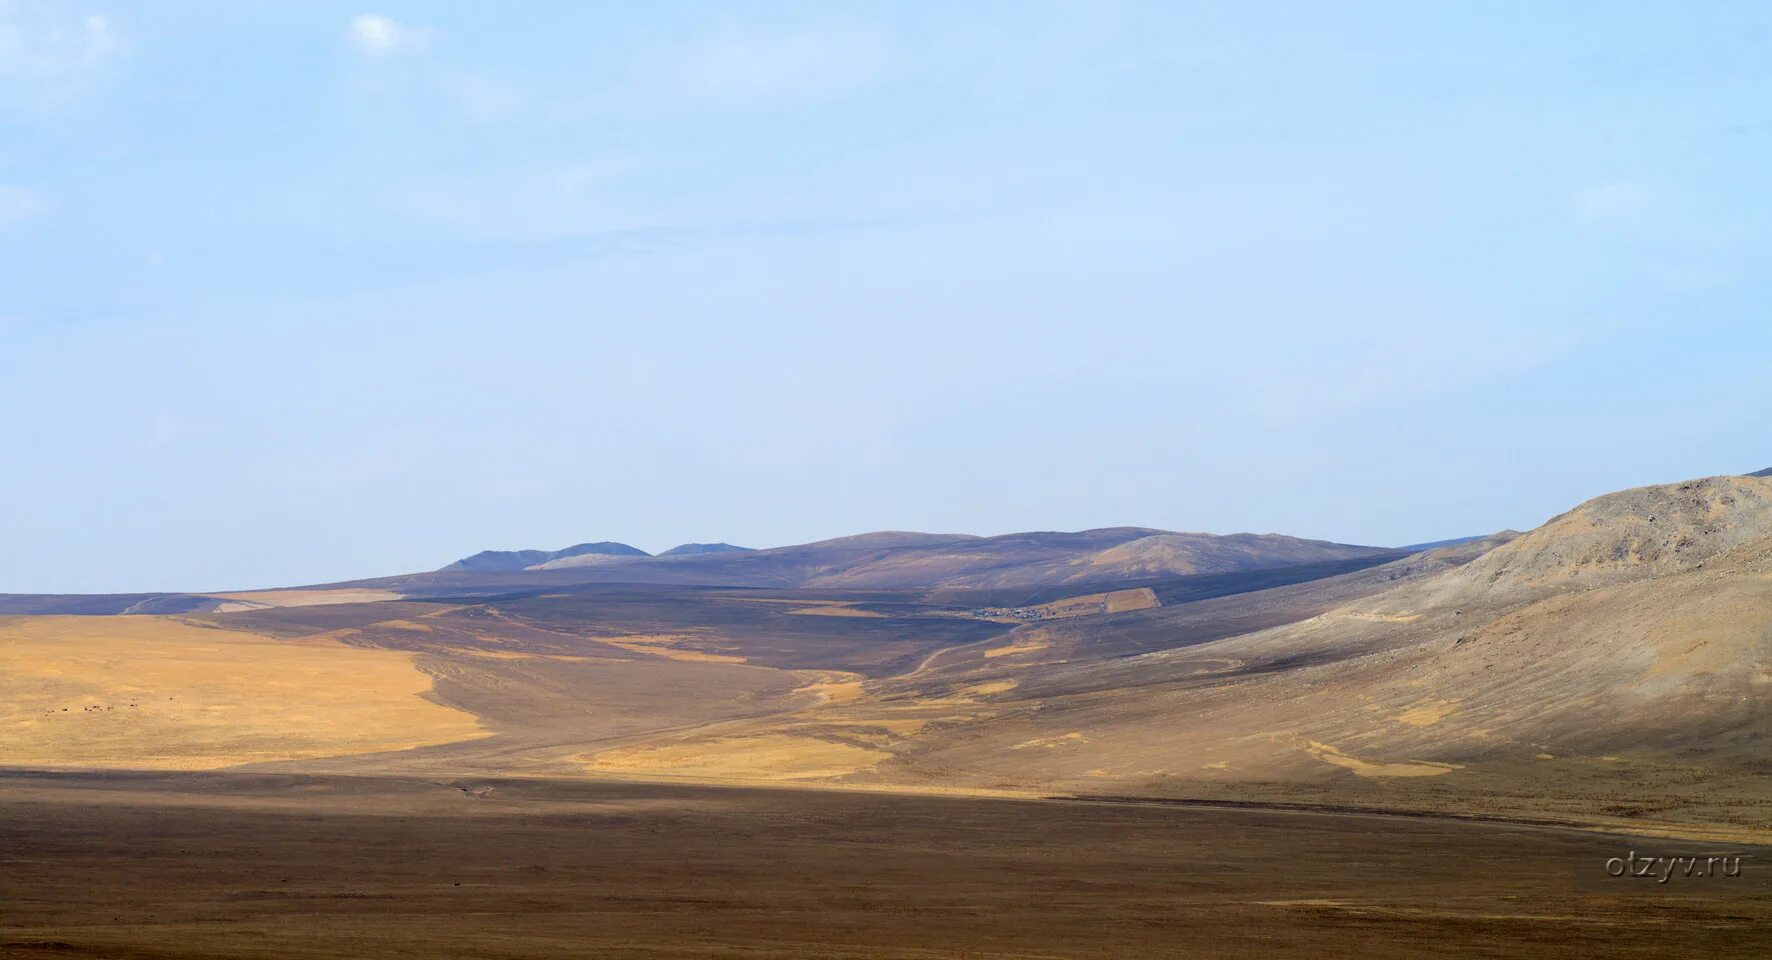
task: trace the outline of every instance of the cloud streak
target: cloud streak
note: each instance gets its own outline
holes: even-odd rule
[[[31,8],[0,2],[0,104],[42,109],[51,108],[82,93],[90,79],[123,52],[126,44],[110,18],[98,14],[75,17],[30,12]]]
[[[410,26],[387,16],[365,13],[352,18],[347,29],[347,40],[358,53],[372,59],[382,59],[398,55],[423,53],[429,46],[432,33],[431,28]]]

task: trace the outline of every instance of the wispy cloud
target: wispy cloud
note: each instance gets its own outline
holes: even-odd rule
[[[16,186],[0,185],[0,228],[37,217],[48,211],[50,207],[49,201],[36,192]]]
[[[125,45],[111,18],[96,14],[74,16],[55,10],[0,1],[0,101],[20,106],[48,108],[81,94],[90,80],[123,51]]]
[[[421,53],[429,47],[432,32],[429,27],[413,27],[386,16],[375,14],[360,14],[351,20],[347,29],[347,38],[352,47],[367,58],[383,58],[403,54]]]

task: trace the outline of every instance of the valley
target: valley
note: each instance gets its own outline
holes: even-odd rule
[[[772,551],[713,550],[511,570],[455,568],[361,583],[157,597],[162,614],[104,598],[13,598],[0,628],[0,780],[11,903],[0,956],[162,956],[324,956],[418,950],[435,935],[481,956],[544,956],[566,938],[620,957],[687,950],[736,957],[814,950],[825,956],[1049,956],[1182,955],[1182,942],[1259,924],[1264,939],[1238,941],[1248,956],[1275,945],[1333,955],[1440,956],[1442,939],[1530,957],[1542,929],[1576,930],[1590,956],[1638,956],[1677,939],[1721,956],[1750,955],[1740,931],[1768,922],[1762,872],[1652,902],[1573,879],[1618,846],[1760,856],[1771,842],[1772,478],[1717,477],[1601,496],[1539,527],[1410,551],[1330,547],[1251,557],[1248,543],[1195,542],[1183,565],[1168,534],[1126,530],[971,541],[894,533]],[[177,903],[154,895],[155,877],[177,877]],[[1097,919],[1088,939],[1065,932],[1082,915]],[[1116,567],[1101,554],[1168,560]],[[453,916],[472,893],[474,928]]]
[[[1297,564],[1295,540],[1197,541],[1194,560],[1217,569],[1152,579],[1142,567],[1073,587],[1074,569],[1099,569],[1101,554],[1147,556],[1170,548],[1175,535],[1133,529],[973,540],[890,533],[772,551],[720,550],[654,560],[624,555],[632,580],[609,581],[613,564],[419,575],[377,583],[215,595],[241,604],[164,615],[17,615],[0,620],[8,735],[0,761],[12,767],[206,769],[223,766],[302,773],[521,776],[814,786],[1032,796],[1113,796],[1343,805],[1517,818],[1680,836],[1756,841],[1772,838],[1772,779],[1763,750],[1772,678],[1772,480],[1732,476],[1604,496],[1525,535],[1510,532],[1413,553],[1317,546]],[[1248,559],[1249,543],[1280,546],[1279,555]],[[713,582],[683,586],[683,563]]]

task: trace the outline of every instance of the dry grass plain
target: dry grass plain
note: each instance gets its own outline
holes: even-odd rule
[[[1,784],[0,958],[192,958],[730,958],[1121,958],[1314,956],[1319,958],[1764,956],[1772,926],[1772,890],[1752,862],[1741,878],[1655,882],[1604,879],[1606,859],[1644,848],[1642,841],[1578,832],[1348,815],[548,780],[359,778],[215,774],[4,775]]]
[[[1576,882],[1632,835],[1700,855],[1772,839],[1772,480],[1718,479],[1602,497],[1533,532],[1384,562],[1055,590],[851,589],[608,583],[429,599],[304,590],[266,602],[156,616],[21,616],[0,619],[0,805],[5,806],[5,956],[595,956],[1044,957],[1215,955],[1540,956],[1575,945],[1577,956],[1765,955],[1769,901],[1759,881],[1640,892]]]
[[[268,761],[362,754],[476,739],[484,733],[474,715],[426,699],[433,684],[410,653],[354,647],[329,639],[277,640],[254,634],[196,626],[169,617],[0,617],[0,764],[45,766],[201,769]]]

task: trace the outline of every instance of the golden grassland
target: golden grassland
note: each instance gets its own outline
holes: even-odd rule
[[[731,663],[740,664],[747,662],[747,658],[738,655],[710,653],[685,647],[684,644],[696,642],[696,638],[671,635],[631,635],[616,637],[597,637],[596,642],[629,651],[681,662]]]
[[[673,777],[730,780],[788,780],[817,779],[840,776],[870,768],[892,757],[892,753],[855,744],[809,736],[770,734],[758,736],[728,737],[614,749],[585,758],[588,769],[628,774],[643,773]]]
[[[0,618],[0,765],[88,766],[169,769],[207,769],[256,762],[380,752],[477,738],[483,731],[473,715],[430,702],[431,678],[417,668],[412,654],[348,646],[331,640],[278,641],[247,633],[196,626],[171,618],[149,616]]]
[[[221,611],[253,609],[268,607],[290,607],[387,601],[403,599],[403,595],[391,591],[376,589],[304,589],[250,591],[208,595],[221,599],[233,601],[232,605],[224,604]]]

